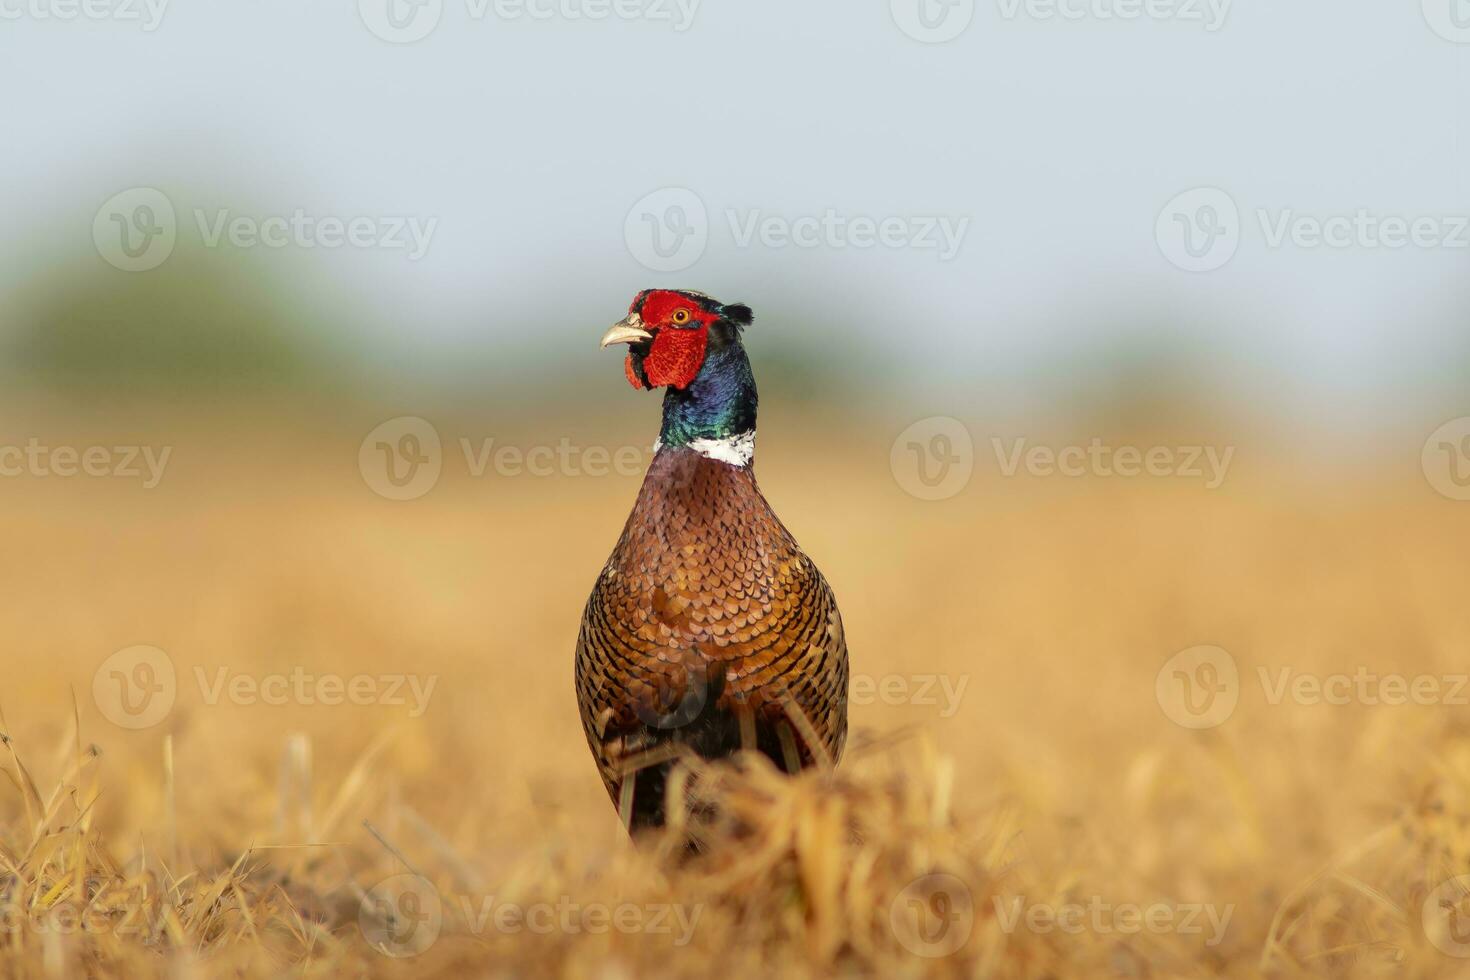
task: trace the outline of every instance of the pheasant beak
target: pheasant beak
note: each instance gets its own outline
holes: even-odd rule
[[[644,329],[642,319],[637,313],[633,313],[627,318],[612,326],[603,336],[601,340],[601,348],[605,349],[609,346],[622,343],[632,344],[652,338],[652,334]]]

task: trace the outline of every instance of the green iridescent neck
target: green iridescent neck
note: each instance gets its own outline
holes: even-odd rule
[[[740,342],[736,340],[719,346],[711,344],[701,369],[693,382],[684,391],[669,387],[665,395],[660,443],[667,446],[686,446],[697,440],[725,440],[755,430],[758,396],[749,360]]]

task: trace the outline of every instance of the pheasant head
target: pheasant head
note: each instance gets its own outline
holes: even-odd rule
[[[752,452],[756,418],[757,396],[751,367],[741,341],[741,330],[753,321],[752,309],[742,304],[725,305],[704,294],[688,290],[644,290],[632,301],[627,317],[605,332],[601,345],[629,344],[624,370],[631,385],[638,389],[666,388],[660,444],[673,447],[688,446],[714,458],[748,463]]]

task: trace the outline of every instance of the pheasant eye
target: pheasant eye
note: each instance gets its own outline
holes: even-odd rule
[[[683,325],[688,323],[691,319],[691,314],[688,310],[682,309],[675,312],[672,317],[672,322],[677,325]]]

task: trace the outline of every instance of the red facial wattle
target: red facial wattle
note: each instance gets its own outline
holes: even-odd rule
[[[644,374],[651,386],[669,386],[684,390],[695,380],[704,362],[708,339],[708,327],[703,324],[693,329],[666,327],[658,330],[642,363]]]
[[[641,389],[645,386],[639,378],[635,366],[634,355],[630,352],[625,359],[625,373],[630,384],[636,389]]]

